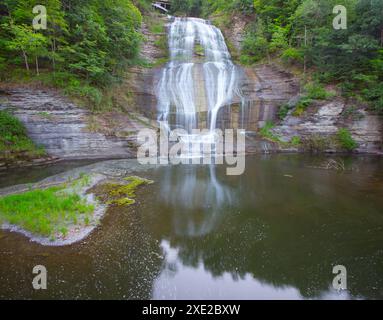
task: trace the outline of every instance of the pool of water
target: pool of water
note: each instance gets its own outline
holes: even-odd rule
[[[383,158],[365,156],[336,158],[344,163],[346,171],[323,170],[329,159],[325,157],[315,157],[300,155],[272,155],[247,158],[245,174],[239,176],[227,176],[225,166],[172,166],[156,168],[140,175],[153,179],[155,183],[139,191],[136,205],[126,208],[112,208],[94,233],[82,242],[68,247],[45,247],[30,242],[20,234],[0,231],[0,298],[37,298],[180,299],[383,299]],[[48,271],[48,289],[41,291],[32,290],[32,268],[36,265],[45,265]],[[347,270],[347,291],[339,293],[331,288],[334,276],[332,270],[334,265],[344,265]]]

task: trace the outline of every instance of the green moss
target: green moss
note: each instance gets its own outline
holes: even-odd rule
[[[0,222],[6,222],[10,224],[19,226],[26,230],[36,234],[54,238],[55,234],[60,233],[66,237],[68,230],[68,226],[81,223],[89,223],[89,216],[94,210],[94,206],[89,204],[76,193],[67,189],[68,185],[70,188],[76,185],[83,185],[87,180],[84,176],[70,184],[64,184],[57,186],[44,189],[31,190],[23,193],[5,196],[0,198]]]
[[[122,206],[127,206],[131,205],[135,203],[134,199],[136,195],[135,193],[138,187],[142,185],[152,184],[153,181],[134,176],[129,177],[125,178],[121,182],[117,183],[106,183],[97,187],[95,191],[94,191],[100,201],[109,205]]]

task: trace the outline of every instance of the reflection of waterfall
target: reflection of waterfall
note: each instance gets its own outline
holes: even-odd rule
[[[239,81],[240,69],[233,64],[223,36],[220,30],[204,20],[195,18],[174,18],[169,31],[170,62],[162,72],[162,76],[158,86],[158,120],[167,123],[169,128],[183,128],[189,132],[199,127],[198,120],[198,112],[205,111],[209,113],[210,122],[206,125],[212,132],[216,126],[218,113],[221,107],[232,103],[234,96],[237,96],[244,106],[244,100],[241,96],[239,88]],[[205,87],[200,88],[200,79],[195,79],[195,75],[201,68],[196,55],[204,55],[204,61],[202,65],[202,77],[205,83]]]
[[[190,166],[186,172],[180,175],[174,167],[165,169],[166,173],[162,180],[160,200],[163,204],[174,207],[177,207],[177,211],[173,218],[173,221],[176,233],[180,235],[197,236],[202,236],[211,232],[218,222],[225,209],[233,207],[235,198],[235,190],[221,183],[216,176],[216,166],[210,165],[207,176],[205,171],[207,167],[199,168],[196,166]]]

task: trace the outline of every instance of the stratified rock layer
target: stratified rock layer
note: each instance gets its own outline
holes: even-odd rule
[[[130,157],[134,156],[134,144],[136,140],[135,134],[139,129],[145,127],[140,122],[126,119],[123,130],[127,136],[120,136],[113,134],[109,135],[97,132],[94,132],[90,129],[91,115],[90,111],[80,108],[58,94],[52,91],[21,88],[7,91],[7,101],[6,106],[11,109],[12,113],[22,121],[27,129],[29,135],[36,144],[44,146],[48,154],[66,159],[97,158],[109,158]]]

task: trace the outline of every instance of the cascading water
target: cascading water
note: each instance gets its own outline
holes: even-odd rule
[[[190,134],[193,129],[209,129],[212,134],[216,128],[218,113],[222,106],[230,105],[235,95],[244,103],[239,88],[240,69],[234,65],[222,34],[220,30],[203,19],[195,18],[173,18],[169,30],[169,39],[170,61],[164,69],[158,87],[158,120],[165,124],[168,129],[177,128],[185,129]],[[198,121],[197,99],[199,95],[203,95],[204,106],[208,114],[208,121],[205,128],[201,128]],[[195,76],[195,71],[200,69],[202,64],[204,87],[203,93]],[[204,58],[201,62],[195,57],[201,53],[197,53],[199,47],[204,54]]]

